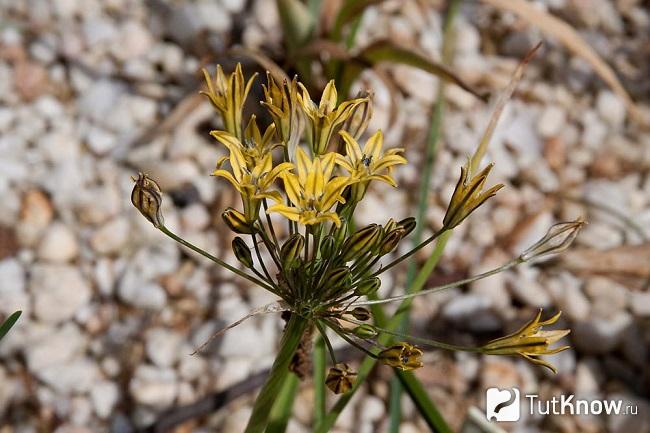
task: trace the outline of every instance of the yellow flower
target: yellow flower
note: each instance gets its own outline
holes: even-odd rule
[[[207,96],[214,108],[218,110],[222,117],[227,131],[236,136],[239,140],[243,140],[242,131],[242,112],[245,101],[254,80],[257,74],[255,74],[245,83],[241,65],[242,64],[238,63],[233,73],[226,77],[220,65],[217,66],[216,74],[214,82],[206,69],[202,69],[207,85],[207,90],[200,93]]]
[[[269,212],[277,212],[289,219],[304,225],[317,224],[329,220],[333,221],[336,226],[340,226],[341,222],[337,213],[330,210],[336,202],[346,203],[341,194],[346,186],[351,183],[350,178],[341,176],[331,178],[335,163],[335,153],[330,153],[310,159],[306,153],[299,147],[297,151],[296,168],[297,174],[285,170],[279,175],[283,179],[286,193],[292,206],[277,204],[269,208]],[[282,202],[279,198],[276,202]]]
[[[461,174],[451,199],[443,221],[443,224],[446,229],[452,229],[459,224],[476,209],[503,187],[503,184],[498,184],[490,188],[486,192],[481,191],[494,164],[490,164],[479,173],[470,179],[470,175],[468,165],[461,167]]]
[[[482,353],[494,355],[518,355],[535,364],[545,366],[555,373],[557,372],[556,368],[550,363],[539,358],[542,355],[551,355],[566,350],[570,346],[564,346],[553,349],[548,348],[571,332],[568,330],[560,330],[544,331],[540,329],[544,326],[554,324],[559,319],[561,312],[545,321],[540,321],[542,312],[540,308],[535,318],[513,334],[493,340],[488,343],[481,348]]]
[[[359,182],[355,187],[360,190],[353,192],[353,196],[358,201],[362,199],[368,185],[371,180],[378,180],[387,183],[396,188],[396,183],[390,174],[393,166],[399,164],[404,164],[408,161],[402,156],[398,154],[404,150],[399,148],[388,150],[382,153],[383,141],[383,133],[379,130],[370,137],[362,149],[358,142],[348,132],[344,131],[339,132],[345,143],[346,151],[346,156],[337,155],[337,163],[349,172],[351,177]]]
[[[330,140],[336,128],[348,119],[353,114],[353,110],[357,105],[369,101],[367,97],[346,101],[337,106],[337,92],[333,79],[326,86],[323,92],[319,106],[312,101],[306,88],[299,82],[302,93],[298,95],[298,99],[302,106],[305,113],[310,121],[307,124],[307,139],[312,150],[315,155],[321,155],[327,150]]]
[[[404,371],[408,371],[423,367],[423,364],[421,358],[423,353],[420,349],[405,342],[400,342],[382,351],[378,355],[378,359],[386,365],[397,368]]]
[[[260,103],[267,109],[272,118],[280,138],[286,147],[288,159],[293,160],[296,146],[297,146],[303,131],[304,123],[298,100],[297,87],[297,78],[294,78],[289,84],[286,80],[280,85],[276,82],[271,74],[267,71],[267,81],[268,85],[263,85],[265,100]]]
[[[270,153],[276,147],[282,144],[272,141],[275,133],[275,125],[271,124],[262,135],[256,121],[256,116],[252,115],[250,120],[244,132],[244,138],[243,142],[229,132],[216,130],[209,132],[213,137],[228,147],[233,146],[238,148],[244,157],[246,162],[247,167],[251,170]],[[229,159],[228,155],[218,159],[217,168],[220,168],[223,163]]]
[[[229,149],[230,153],[228,159],[231,165],[232,173],[218,166],[212,175],[223,177],[232,183],[241,194],[244,207],[244,214],[248,222],[252,223],[257,219],[262,199],[269,198],[280,202],[282,198],[279,192],[270,190],[276,178],[293,167],[291,163],[281,163],[274,167],[272,163],[272,156],[270,152],[255,162],[253,167],[249,167],[242,151],[243,145],[232,135],[224,133],[218,135],[218,139]]]

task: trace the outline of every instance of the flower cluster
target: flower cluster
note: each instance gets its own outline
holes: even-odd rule
[[[179,238],[165,227],[160,209],[161,191],[153,180],[140,174],[132,195],[133,204],[158,228],[170,236],[221,265],[277,295],[284,310],[309,322],[307,336],[315,328],[327,344],[333,363],[326,381],[327,386],[336,393],[345,392],[352,387],[356,374],[347,364],[337,362],[328,337],[328,330],[386,365],[403,370],[412,370],[422,366],[422,350],[404,341],[385,346],[376,337],[390,331],[374,326],[370,311],[359,300],[364,297],[373,299],[381,284],[378,275],[433,241],[440,233],[451,230],[499,190],[501,184],[483,191],[491,165],[474,176],[469,167],[464,167],[444,219],[442,229],[404,255],[388,263],[381,263],[415,227],[414,217],[354,229],[354,211],[373,183],[398,186],[392,172],[395,166],[407,163],[401,148],[385,149],[382,131],[376,131],[361,145],[359,141],[365,134],[372,111],[372,99],[368,94],[341,102],[333,81],[327,84],[318,105],[313,101],[306,88],[296,80],[280,82],[268,74],[262,104],[272,121],[261,129],[253,115],[244,126],[242,114],[254,77],[246,81],[239,64],[233,73],[227,76],[219,66],[214,80],[206,71],[207,89],[204,93],[222,118],[224,129],[210,132],[228,153],[217,161],[213,176],[227,180],[241,196],[242,209],[227,208],[222,214],[223,222],[236,234],[232,243],[234,255],[246,270],[237,269]],[[483,353],[506,354],[519,353],[534,362],[544,364],[536,355],[555,353],[547,347],[565,334],[561,331],[546,335],[538,329],[549,323],[536,320],[516,336],[494,341],[484,347]]]

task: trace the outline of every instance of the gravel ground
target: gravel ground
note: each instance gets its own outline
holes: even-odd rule
[[[233,329],[201,355],[189,356],[216,328],[273,299],[265,292],[248,287],[159,234],[130,204],[131,176],[143,170],[159,181],[165,194],[165,221],[188,239],[233,263],[229,234],[218,222],[219,211],[237,199],[223,183],[208,176],[222,151],[206,133],[217,124],[207,102],[195,103],[199,66],[235,40],[251,48],[278,46],[279,20],[272,1],[231,0],[163,1],[95,0],[3,0],[0,9],[0,317],[19,309],[25,310],[19,324],[0,345],[0,432],[130,432],[153,423],[169,406],[192,403],[270,366],[283,322],[275,315],[259,317]],[[503,428],[513,432],[649,432],[650,359],[650,294],[643,284],[650,275],[650,135],[629,119],[624,105],[586,64],[549,38],[529,68],[490,145],[487,158],[496,163],[491,179],[507,187],[455,232],[430,286],[489,269],[506,261],[542,235],[551,223],[584,215],[590,223],[577,240],[574,249],[558,260],[525,267],[415,302],[413,333],[472,344],[514,329],[541,307],[563,310],[562,324],[571,328],[572,350],[555,355],[556,377],[517,359],[429,352],[419,376],[454,428],[460,427],[470,406],[485,407],[485,388],[517,385],[523,392],[547,397],[566,393],[582,398],[622,399],[639,407],[637,416],[530,416]],[[374,187],[359,212],[359,224],[414,215],[421,158],[438,80],[406,66],[385,66],[397,85],[397,116],[391,120],[390,91],[374,71],[365,72],[358,86],[374,89],[376,106],[371,129],[383,128],[389,146],[405,146],[410,165],[394,172],[402,188]],[[543,0],[534,3],[569,22],[617,71],[634,99],[647,110],[650,99],[650,7],[642,0]],[[502,89],[520,58],[543,36],[514,17],[468,1],[458,19],[455,68],[470,84],[487,89]],[[489,106],[450,85],[441,146],[437,159],[427,220],[431,230],[439,227],[461,165],[476,145],[490,115]],[[440,3],[388,1],[367,11],[359,33],[359,45],[386,36],[439,59],[441,40]],[[336,432],[385,431],[388,369],[382,367],[339,419]],[[177,432],[241,431],[250,412],[251,394],[212,416],[184,424]],[[289,432],[309,431],[313,397],[308,383],[301,391]],[[428,431],[409,399],[403,397],[404,433]],[[181,100],[191,108],[169,129],[163,121]],[[385,278],[383,288],[398,292],[403,288],[402,271]]]

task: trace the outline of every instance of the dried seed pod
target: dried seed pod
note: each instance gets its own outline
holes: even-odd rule
[[[232,248],[237,260],[245,266],[249,268],[253,268],[253,260],[252,255],[249,248],[243,239],[239,237],[235,237],[232,242]]]
[[[325,383],[330,390],[336,394],[341,394],[349,391],[352,387],[356,379],[357,373],[351,369],[349,365],[344,363],[337,363],[334,367],[330,368]]]
[[[230,207],[222,213],[222,217],[227,226],[234,232],[240,234],[250,234],[254,233],[254,229],[247,221],[244,214]]]
[[[131,198],[132,203],[156,228],[160,228],[164,226],[164,220],[161,209],[162,203],[162,194],[159,185],[145,174],[139,173],[138,177],[135,181],[135,185],[132,191]]]
[[[362,321],[366,321],[370,319],[371,315],[370,311],[366,308],[362,307],[356,307],[347,313],[351,315],[357,320]]]

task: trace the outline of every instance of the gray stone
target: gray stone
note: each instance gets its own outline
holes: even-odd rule
[[[0,303],[0,314],[7,315],[12,313],[17,310],[25,310],[29,308],[29,301],[27,293],[25,291],[26,284],[25,271],[20,262],[14,258],[8,258],[0,261],[0,299],[3,299]]]
[[[77,326],[73,323],[67,323],[59,329],[54,328],[39,338],[30,342],[25,348],[25,355],[28,367],[31,371],[35,373],[42,369],[52,365],[62,365],[74,358],[85,350],[87,344],[87,340],[86,336],[82,334]]]
[[[118,217],[106,223],[95,232],[90,239],[90,245],[98,254],[109,254],[118,253],[128,241],[130,236],[130,225],[127,219],[123,217]]]
[[[610,318],[591,317],[587,320],[574,325],[572,331],[572,341],[578,351],[588,354],[602,354],[607,353],[617,348],[621,342],[626,330],[632,323],[633,319],[631,315],[624,311],[620,311]]]
[[[174,365],[180,354],[180,348],[184,338],[179,334],[170,330],[162,328],[148,330],[146,337],[146,353],[150,360],[159,367],[170,367]]]
[[[92,294],[91,288],[76,267],[64,265],[37,265],[32,268],[32,273],[29,285],[33,298],[34,310],[36,317],[43,321],[55,323],[61,322],[71,319],[75,314],[79,310],[89,302]]]
[[[111,415],[114,407],[118,401],[120,392],[118,387],[114,382],[104,381],[94,383],[90,391],[90,394],[95,413],[101,418],[104,419]]]
[[[46,231],[38,247],[37,255],[41,260],[59,263],[64,263],[72,260],[77,257],[79,250],[78,242],[74,233],[67,225],[59,222],[54,222]]]
[[[177,396],[178,388],[177,378],[174,370],[166,368],[159,368],[148,365],[140,365],[136,370],[134,375],[129,385],[130,393],[137,402],[148,406],[164,408],[172,404]]]
[[[53,364],[46,367],[35,372],[36,376],[48,385],[55,391],[62,394],[81,393],[88,392],[99,377],[99,370],[97,364],[92,361],[88,358],[79,358],[59,364]]]

